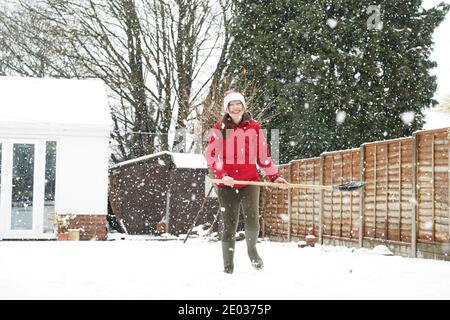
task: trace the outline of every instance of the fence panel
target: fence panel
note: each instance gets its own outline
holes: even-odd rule
[[[323,236],[354,239],[357,239],[359,234],[359,216],[360,196],[358,191],[348,192],[343,192],[329,191],[325,190],[323,198]],[[352,149],[343,151],[329,152],[322,154],[324,166],[323,169],[323,180],[325,185],[338,185],[355,180],[359,180],[359,149]]]
[[[449,160],[448,156],[449,150],[448,129],[437,129],[439,130],[421,131],[416,133],[417,144],[417,241],[425,243],[445,242],[449,241],[449,211],[448,200],[449,189],[448,178]]]
[[[365,163],[364,178],[366,185],[364,189],[364,237],[369,238],[406,242],[411,241],[411,223],[412,207],[414,203],[412,192],[412,138],[405,138],[364,144]]]
[[[316,189],[297,188],[291,190],[291,236],[304,237],[307,235],[319,236],[320,196],[320,190]],[[293,161],[290,163],[291,169],[291,182],[301,184],[320,184],[320,158],[313,158]]]
[[[262,210],[264,214],[264,230],[263,232],[265,236],[280,236],[284,238],[289,236],[288,229],[289,231],[288,202],[288,190],[286,189],[264,187],[262,193],[264,198]],[[289,177],[290,165],[281,165],[277,169],[283,177]]]

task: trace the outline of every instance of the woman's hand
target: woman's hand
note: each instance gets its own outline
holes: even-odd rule
[[[285,179],[280,176],[281,177],[277,177],[274,181],[275,183],[279,183],[284,185],[279,187],[282,187],[280,188],[287,189],[289,185],[289,184]]]
[[[228,176],[225,176],[221,179],[223,183],[227,186],[233,187],[234,183],[234,179],[232,177]]]

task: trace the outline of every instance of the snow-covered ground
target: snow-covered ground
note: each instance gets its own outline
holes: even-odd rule
[[[125,240],[109,241],[32,241],[0,241],[0,299],[150,299],[177,300],[191,299],[195,300],[262,299],[289,300],[312,299],[450,299],[450,262],[382,255],[384,251],[325,246],[299,248],[296,243],[279,243],[263,241],[257,245],[265,263],[265,269],[258,271],[253,269],[246,255],[245,241],[238,241],[236,246],[235,273],[231,275],[223,273],[220,242],[209,242],[201,238],[193,238],[184,243],[180,240],[156,241],[145,241],[144,237],[129,238]]]

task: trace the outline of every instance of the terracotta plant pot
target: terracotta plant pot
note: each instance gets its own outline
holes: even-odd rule
[[[164,223],[157,223],[156,228],[156,232],[159,234],[165,233],[166,231],[166,224]]]
[[[69,233],[57,233],[57,240],[60,241],[67,241],[69,237]]]

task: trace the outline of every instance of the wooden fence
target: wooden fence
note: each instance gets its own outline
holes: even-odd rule
[[[366,247],[370,248],[380,244],[387,245],[394,253],[407,256],[450,260],[450,240],[449,171],[450,165],[449,128],[440,129],[415,132],[412,137],[368,143],[363,144],[360,148],[341,151],[323,153],[319,157],[292,161],[288,164],[278,166],[280,173],[288,180],[293,183],[325,185],[336,185],[355,180],[364,180],[367,186],[359,190],[350,192],[326,191],[314,189],[286,189],[264,188],[261,206],[263,217],[263,235],[275,240],[289,241],[307,238],[308,234],[316,236],[320,244],[329,244]]]

